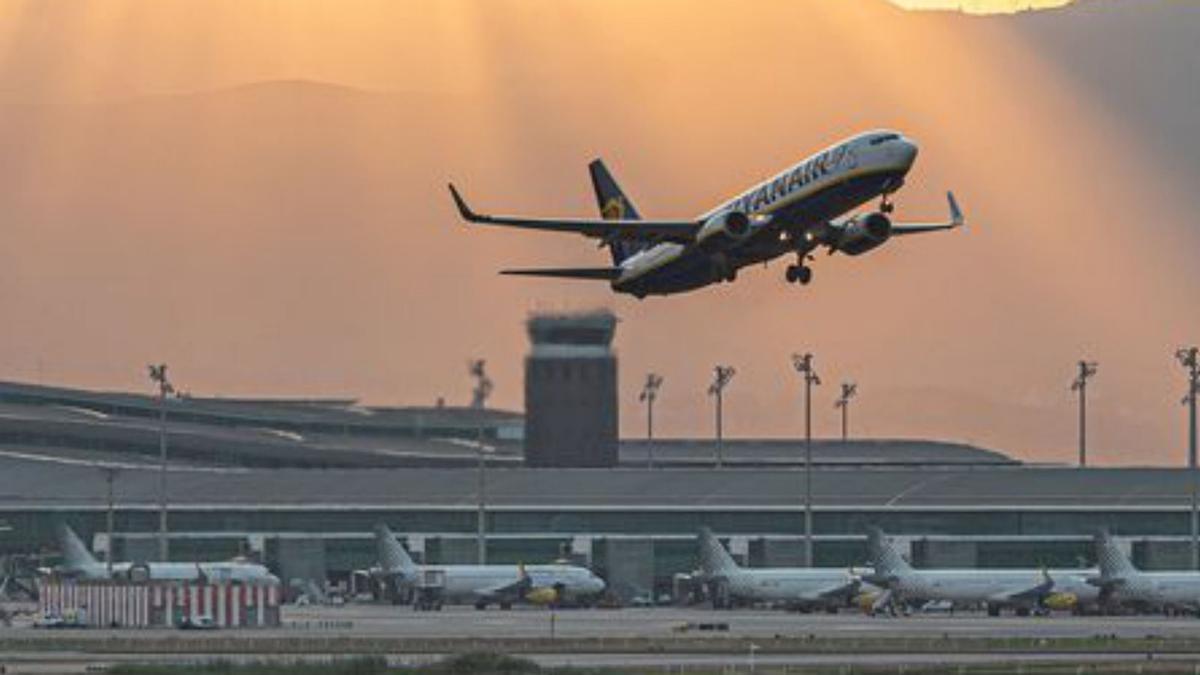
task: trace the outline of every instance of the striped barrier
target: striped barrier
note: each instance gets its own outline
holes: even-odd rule
[[[97,581],[89,580],[51,580],[40,583],[39,611],[43,616],[60,617],[69,623],[97,627],[171,627],[211,621],[216,627],[274,627],[280,624],[280,590],[278,584],[207,583]]]

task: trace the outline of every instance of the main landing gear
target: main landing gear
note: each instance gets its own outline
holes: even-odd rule
[[[799,283],[806,286],[812,280],[812,269],[804,265],[800,264],[798,265],[790,265],[786,268],[785,275],[786,280],[790,283]]]
[[[812,269],[805,264],[807,259],[807,256],[801,256],[796,264],[790,265],[786,268],[785,275],[786,280],[790,283],[799,283],[802,285],[806,285],[810,283],[813,275]]]
[[[894,205],[889,200],[890,195],[884,194],[882,197],[880,207],[879,209],[881,213],[886,214],[891,214],[894,210]]]

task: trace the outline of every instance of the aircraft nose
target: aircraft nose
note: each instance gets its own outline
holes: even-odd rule
[[[895,145],[895,151],[899,159],[907,166],[911,166],[915,161],[919,152],[917,144],[911,139],[904,137]]]
[[[606,584],[603,580],[598,577],[593,575],[591,578],[591,592],[595,593],[599,593],[605,590]]]

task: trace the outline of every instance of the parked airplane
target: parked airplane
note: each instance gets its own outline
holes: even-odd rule
[[[702,573],[710,585],[714,607],[729,608],[734,601],[751,602],[772,602],[807,610],[820,608],[829,610],[848,605],[859,593],[863,586],[861,577],[850,570],[827,568],[795,568],[785,567],[750,569],[740,567],[708,528],[701,528],[698,536]]]
[[[107,564],[96,559],[70,527],[60,522],[57,529],[59,540],[66,564],[52,571],[63,576],[78,577],[88,579],[104,579],[113,578],[159,580],[198,580],[255,582],[278,581],[265,566],[255,563],[230,561],[226,562],[151,562],[145,563],[113,562],[111,576]]]
[[[1143,572],[1136,568],[1125,553],[1107,532],[1100,532],[1096,538],[1097,555],[1099,562],[1099,576],[1090,579],[1099,590],[1102,604],[1114,603],[1147,606],[1168,610],[1185,611],[1200,614],[1200,572],[1190,571]]]
[[[1094,572],[1086,570],[980,569],[971,568],[953,569],[914,569],[891,544],[879,528],[870,528],[867,543],[875,566],[875,574],[863,578],[887,589],[875,604],[874,611],[908,601],[947,601],[957,606],[986,605],[989,614],[998,615],[1002,608],[1011,608],[1023,616],[1034,611],[1043,612],[1049,608],[1072,609],[1081,604],[1096,602],[1098,595],[1081,582]]]
[[[893,223],[890,196],[902,187],[919,151],[915,142],[896,132],[887,130],[865,133],[831,146],[691,220],[644,220],[600,160],[593,161],[589,168],[602,219],[544,218],[482,215],[473,211],[452,183],[449,187],[461,216],[469,222],[549,231],[572,232],[599,239],[611,252],[613,263],[610,267],[506,270],[503,274],[609,281],[614,291],[637,296],[675,294],[735,279],[740,268],[795,253],[797,262],[787,267],[785,277],[790,282],[809,283],[813,274],[807,264],[818,247],[856,257],[881,245],[892,237],[956,228],[965,222],[952,194],[948,194],[950,220],[944,223]],[[876,198],[881,198],[877,210],[851,215],[845,214]]]
[[[584,567],[566,564],[512,565],[417,565],[400,544],[387,526],[379,523],[375,529],[380,574],[394,593],[432,588],[436,597],[431,606],[435,608],[445,604],[471,604],[482,610],[492,603],[508,610],[514,603],[525,602],[532,604],[588,603],[599,597],[605,589],[604,581]]]

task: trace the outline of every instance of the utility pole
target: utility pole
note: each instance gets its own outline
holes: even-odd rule
[[[1200,393],[1200,348],[1193,346],[1176,350],[1176,359],[1187,371],[1189,383],[1188,391],[1182,402],[1189,407],[1189,441],[1188,464],[1190,483],[1190,504],[1191,508],[1190,531],[1190,555],[1191,569],[1200,571],[1200,512],[1198,508],[1197,481],[1197,397]]]
[[[1087,466],[1086,443],[1086,391],[1088,382],[1097,372],[1098,365],[1096,361],[1079,360],[1078,365],[1078,374],[1071,386],[1072,392],[1078,392],[1079,402],[1079,467],[1082,468]]]
[[[820,385],[821,381],[814,368],[812,353],[792,354],[793,366],[798,373],[802,375],[805,383],[805,461],[804,510],[805,548],[804,565],[811,568],[813,564],[813,528],[812,505],[812,454],[811,413],[811,390],[814,385]]]
[[[106,549],[106,561],[107,575],[110,580],[113,576],[114,550],[115,510],[114,487],[115,479],[120,470],[113,466],[104,466],[100,469],[104,472],[107,485],[107,503],[106,524],[108,543]]]
[[[159,560],[166,563],[169,559],[167,517],[167,431],[166,426],[167,408],[167,398],[176,391],[167,376],[167,363],[156,365],[152,364],[148,366],[150,380],[157,385],[159,402],[159,446],[160,454],[159,491],[159,528],[158,545]]]
[[[841,436],[844,444],[848,439],[848,426],[849,406],[850,400],[857,394],[857,385],[852,382],[844,382],[841,386],[841,394],[835,403],[835,408],[839,408],[841,412]]]
[[[723,468],[723,411],[722,407],[723,401],[723,391],[737,371],[731,366],[716,365],[714,369],[714,379],[708,389],[708,395],[715,397],[715,424],[716,442],[715,460],[717,469]]]
[[[663,378],[655,373],[649,373],[639,396],[639,401],[646,403],[647,411],[647,468],[652,469],[654,464],[653,427],[653,409],[658,391],[663,383]]]
[[[484,412],[486,408],[486,401],[494,387],[492,380],[487,375],[485,369],[486,361],[481,358],[469,362],[469,373],[476,381],[472,394],[472,407],[478,414],[477,437],[478,462],[477,469],[477,495],[478,499],[477,522],[477,560],[480,565],[486,564],[486,466],[485,455],[487,451],[484,441]]]

